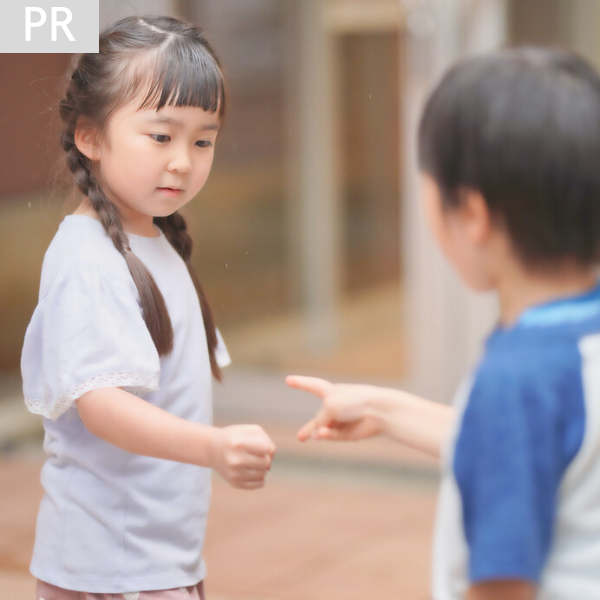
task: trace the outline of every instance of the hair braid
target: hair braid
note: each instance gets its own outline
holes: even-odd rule
[[[216,350],[218,343],[215,321],[211,307],[190,261],[193,247],[193,242],[187,230],[187,225],[185,219],[178,211],[166,217],[155,217],[153,222],[160,227],[171,244],[184,260],[198,295],[206,334],[212,373],[218,381],[222,381],[222,373],[216,359]]]
[[[89,159],[80,152],[74,141],[74,124],[70,124],[61,135],[61,144],[67,155],[67,165],[73,176],[80,191],[88,197],[104,228],[116,248],[124,258],[139,294],[145,323],[160,356],[169,354],[173,347],[173,330],[165,301],[153,277],[143,263],[131,250],[127,236],[123,229],[118,209],[107,197],[98,183],[90,167]]]
[[[75,133],[79,125],[84,125],[101,135],[106,131],[112,114],[144,92],[138,109],[152,108],[157,111],[167,105],[196,107],[224,118],[226,95],[223,75],[217,58],[200,29],[189,23],[169,17],[149,16],[143,18],[127,17],[106,28],[99,37],[99,53],[86,53],[74,56],[71,73],[60,107],[60,116],[65,125],[60,141],[66,155],[66,162],[79,191],[88,198],[107,234],[126,262],[139,293],[144,319],[160,356],[170,353],[173,346],[173,329],[164,299],[150,272],[131,251],[118,208],[110,201],[92,167],[92,163],[75,145]],[[182,216],[177,214],[155,220],[186,263],[197,291],[205,325],[212,372],[220,381],[221,373],[216,361],[217,334],[211,309],[190,263],[192,243]]]

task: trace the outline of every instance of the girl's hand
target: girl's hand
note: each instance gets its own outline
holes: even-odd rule
[[[335,384],[325,380],[311,377],[289,376],[286,380],[287,385],[293,388],[312,393],[322,399],[323,403],[322,407],[315,417],[300,429],[297,435],[299,440],[303,442],[310,438],[337,441],[355,441],[381,434],[381,429],[379,423],[370,412],[370,401],[375,395],[376,389],[371,386],[363,385]]]
[[[270,470],[273,457],[276,449],[274,443],[262,428],[257,425],[234,425],[215,430],[216,434],[212,454],[213,458],[212,465],[230,485],[236,488],[248,490],[262,488],[265,483],[266,474]]]

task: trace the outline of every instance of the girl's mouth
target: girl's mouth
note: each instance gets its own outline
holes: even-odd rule
[[[175,188],[157,188],[159,192],[160,192],[168,197],[172,198],[176,197],[181,194],[183,190]]]

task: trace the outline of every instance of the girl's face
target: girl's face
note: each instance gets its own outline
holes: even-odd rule
[[[422,173],[421,184],[421,198],[427,223],[444,255],[466,283],[473,289],[479,291],[487,291],[494,288],[494,248],[496,235],[485,200],[477,191],[466,191],[460,207],[449,209],[444,209],[439,187],[433,178],[426,173]]]
[[[206,112],[200,108],[166,106],[158,111],[151,109],[138,110],[141,98],[137,98],[118,110],[110,118],[104,137],[95,151],[96,168],[104,190],[109,198],[120,210],[124,229],[142,234],[153,232],[152,218],[168,216],[179,209],[193,198],[205,184],[211,168],[219,126],[218,115]]]

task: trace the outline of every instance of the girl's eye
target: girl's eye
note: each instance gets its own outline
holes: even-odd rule
[[[159,143],[164,143],[170,140],[170,136],[163,134],[150,134],[150,137],[155,141]]]
[[[206,140],[200,140],[195,143],[201,148],[207,148],[213,145],[212,144],[210,141]]]

